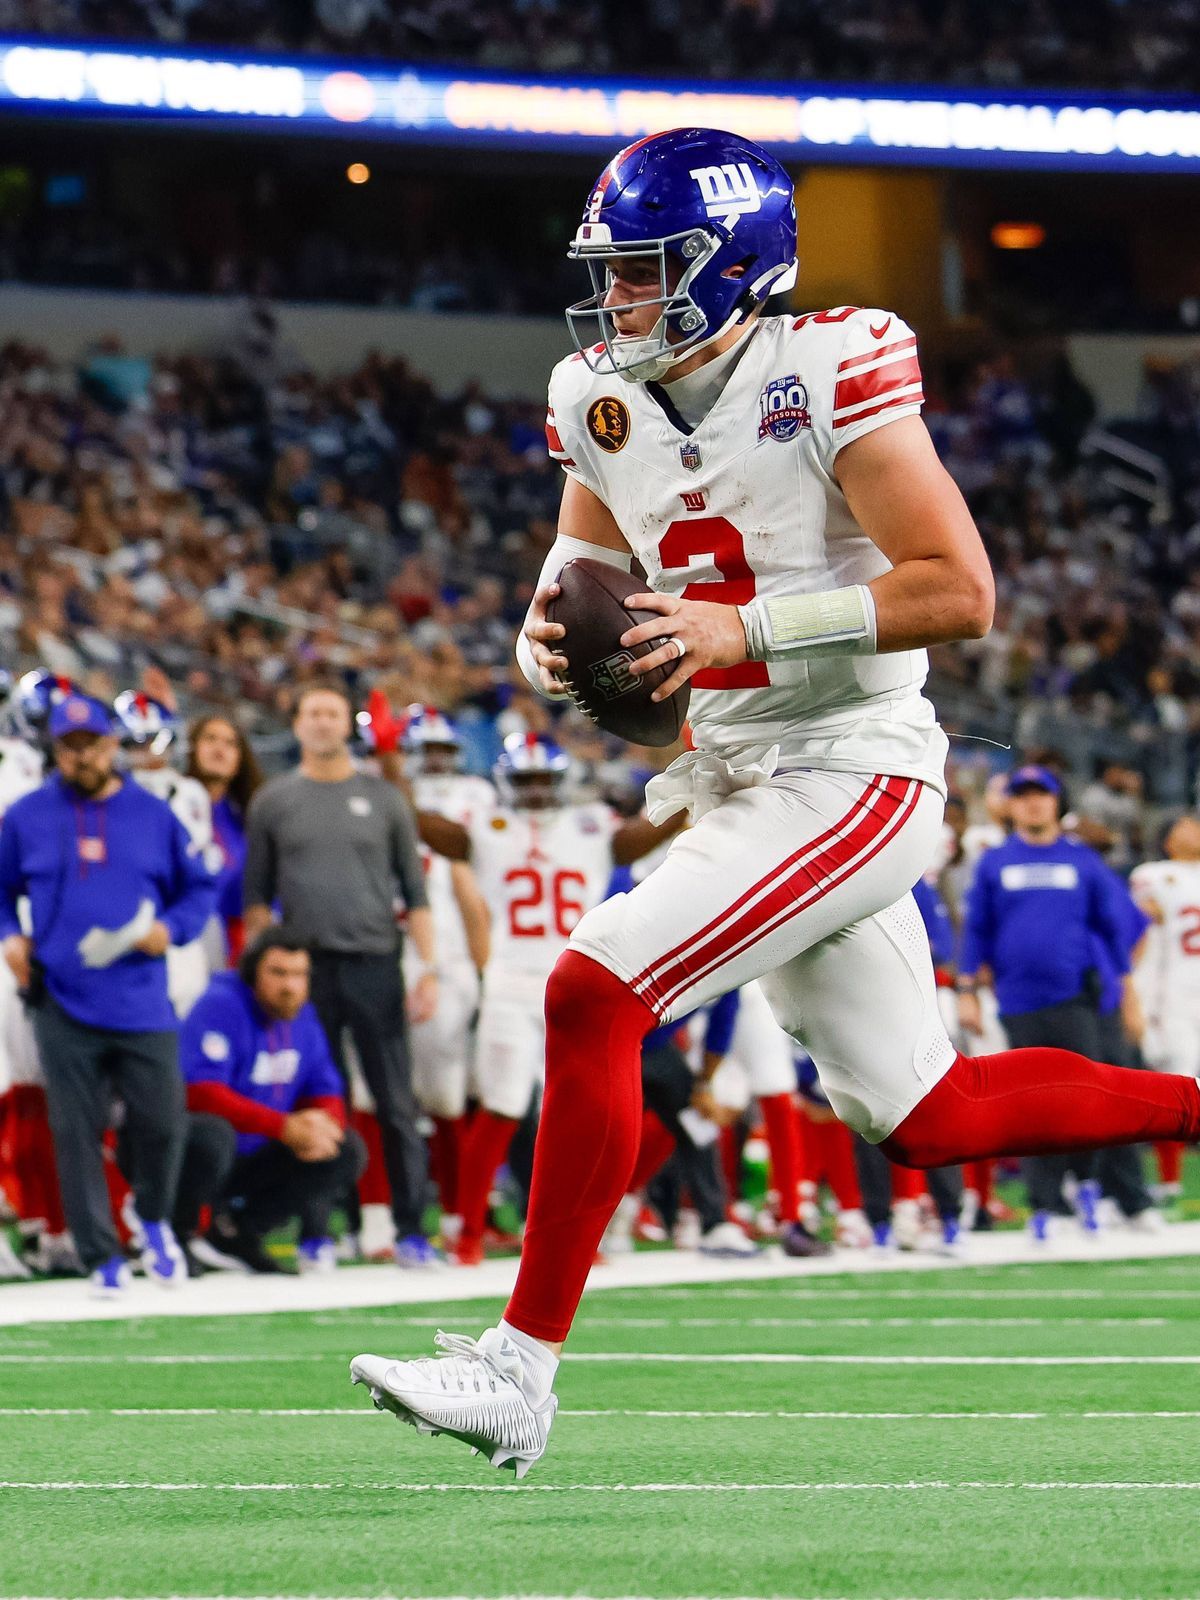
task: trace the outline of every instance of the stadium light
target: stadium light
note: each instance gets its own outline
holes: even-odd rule
[[[371,177],[371,171],[369,166],[362,162],[353,162],[346,168],[346,176],[349,182],[354,185],[365,185]]]
[[[1042,225],[1034,222],[1000,222],[993,226],[990,233],[991,242],[998,249],[1014,251],[1025,251],[1037,249],[1045,242],[1046,230]]]
[[[219,126],[242,124],[308,133],[346,131],[411,142],[586,151],[594,155],[666,127],[693,124],[724,127],[765,144],[783,158],[812,163],[1067,170],[1200,170],[1200,97],[1143,97],[1009,91],[1002,97],[954,89],[789,83],[779,84],[504,77],[378,63],[353,66],[306,56],[289,59],[122,46],[82,47],[76,43],[0,36],[0,114],[191,121]]]

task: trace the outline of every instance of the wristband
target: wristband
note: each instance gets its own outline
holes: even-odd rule
[[[782,662],[799,657],[876,653],[877,631],[874,598],[865,584],[807,595],[759,598],[737,608],[745,630],[748,659],[769,662]]]

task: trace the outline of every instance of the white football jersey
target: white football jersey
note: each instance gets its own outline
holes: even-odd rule
[[[710,411],[690,433],[670,403],[670,385],[636,384],[591,370],[578,354],[559,363],[551,377],[547,434],[551,455],[606,503],[653,587],[664,594],[742,605],[754,597],[817,593],[872,580],[891,569],[889,561],[856,523],[832,471],[840,448],[897,418],[918,414],[923,398],[915,335],[901,319],[882,310],[842,309],[762,320],[746,337],[749,344]],[[927,656],[920,650],[867,656],[830,656],[769,665],[758,662],[701,671],[693,677],[689,719],[697,748],[722,754],[779,744],[780,764],[915,776],[944,791],[945,738],[923,693]]]
[[[44,763],[41,754],[32,746],[17,738],[3,737],[0,741],[0,819],[18,799],[40,786],[44,773]]]
[[[211,803],[207,792],[198,780],[182,774],[170,767],[148,769],[135,769],[130,774],[138,784],[168,804],[190,836],[195,851],[203,855],[211,872],[219,870],[224,860],[219,850],[214,848]]]
[[[468,828],[489,817],[496,807],[496,791],[485,779],[471,775],[451,773],[419,776],[412,781],[416,808],[443,816]],[[471,961],[465,926],[453,887],[452,862],[421,845],[421,856],[425,871],[426,890],[433,919],[439,966]]]
[[[613,869],[611,838],[619,822],[607,806],[594,803],[539,811],[502,808],[471,828],[471,861],[492,915],[491,966],[531,974],[546,980],[580,918],[603,900]]]
[[[1167,1017],[1176,1012],[1200,1013],[1200,863],[1166,860],[1139,865],[1130,877],[1130,887],[1136,901],[1149,914],[1161,918],[1147,931],[1145,952],[1138,966],[1138,982],[1148,1011],[1155,1017]]]

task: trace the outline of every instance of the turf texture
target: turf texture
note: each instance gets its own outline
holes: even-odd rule
[[[346,1362],[354,1353],[427,1354],[436,1326],[475,1332],[496,1318],[497,1304],[17,1328],[0,1331],[0,1596],[448,1596],[457,1595],[975,1597],[1012,1596],[1180,1597],[1200,1594],[1200,1260],[990,1269],[596,1293],[587,1299],[559,1385],[562,1407],[546,1458],[520,1486],[446,1439],[421,1439],[349,1387]]]

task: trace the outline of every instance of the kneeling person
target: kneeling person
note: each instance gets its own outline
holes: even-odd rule
[[[223,1255],[235,1257],[256,1272],[280,1270],[262,1244],[263,1235],[299,1218],[298,1266],[301,1272],[332,1269],[335,1255],[328,1222],[336,1199],[355,1183],[366,1162],[366,1150],[357,1133],[346,1128],[341,1083],[317,1015],[309,1000],[310,958],[303,944],[279,927],[271,927],[249,944],[235,973],[217,974],[183,1023],[180,1054],[190,1110],[222,1117],[236,1137],[236,1157],[220,1192],[180,1194],[180,1207],[214,1206],[215,1218],[207,1242]]]

